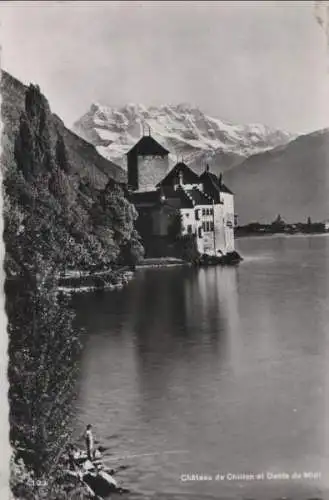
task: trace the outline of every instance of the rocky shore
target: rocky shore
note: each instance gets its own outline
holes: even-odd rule
[[[106,270],[94,272],[74,270],[68,271],[59,278],[59,290],[65,293],[81,293],[85,292],[108,291],[121,289],[134,277],[134,271],[129,266],[115,270]]]

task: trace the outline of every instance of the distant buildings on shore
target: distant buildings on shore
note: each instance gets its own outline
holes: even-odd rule
[[[312,222],[310,218],[305,222],[287,223],[280,218],[278,218],[271,223],[267,224],[256,222],[250,223],[246,225],[237,227],[235,231],[236,237],[252,235],[280,234],[319,234],[329,232],[329,222]]]
[[[234,195],[224,183],[221,175],[218,177],[210,171],[209,167],[199,176],[182,161],[177,163],[171,170],[169,166],[169,152],[150,135],[144,135],[127,154],[128,180],[128,186],[131,200],[139,214],[137,225],[147,247],[152,247],[164,245],[174,236],[194,235],[197,249],[200,254],[219,255],[234,251],[234,229],[235,225],[234,202]]]

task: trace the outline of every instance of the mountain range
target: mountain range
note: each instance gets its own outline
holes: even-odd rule
[[[138,104],[129,104],[120,108],[109,107],[98,104],[92,104],[88,112],[73,124],[73,130],[79,135],[93,144],[100,154],[125,168],[125,154],[138,140],[144,134],[150,134],[167,149],[171,152],[170,159],[172,164],[176,163],[178,158],[182,159],[197,171],[206,163],[215,168],[219,163],[223,171],[242,162],[249,156],[289,142],[294,136],[290,133],[272,129],[261,124],[239,125],[234,125],[206,115],[199,109],[188,104],[180,104],[173,106],[156,106],[148,107]]]

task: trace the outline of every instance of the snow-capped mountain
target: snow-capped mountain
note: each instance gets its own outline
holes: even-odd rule
[[[187,104],[169,105],[147,107],[137,104],[129,104],[120,108],[109,107],[98,104],[92,104],[88,112],[75,122],[73,129],[80,136],[93,144],[101,155],[108,159],[125,168],[126,164],[125,154],[140,138],[144,134],[150,134],[167,149],[171,151],[170,160],[174,163],[181,158],[193,168],[199,171],[207,163],[214,169],[224,171],[240,163],[250,156],[285,144],[295,138],[292,134],[282,131],[273,129],[261,124],[235,125],[206,115],[198,108]]]

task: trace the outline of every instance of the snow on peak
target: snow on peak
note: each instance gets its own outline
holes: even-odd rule
[[[74,125],[74,131],[95,145],[99,152],[104,156],[125,167],[125,154],[140,138],[145,133],[149,133],[172,153],[173,158],[182,155],[192,166],[207,161],[216,165],[219,169],[224,170],[249,156],[287,143],[296,137],[288,133],[270,128],[262,124],[236,125],[208,116],[192,103],[182,103],[147,107],[141,104],[129,103],[120,107],[111,107],[102,105],[96,102],[91,105],[88,112],[79,119]]]

